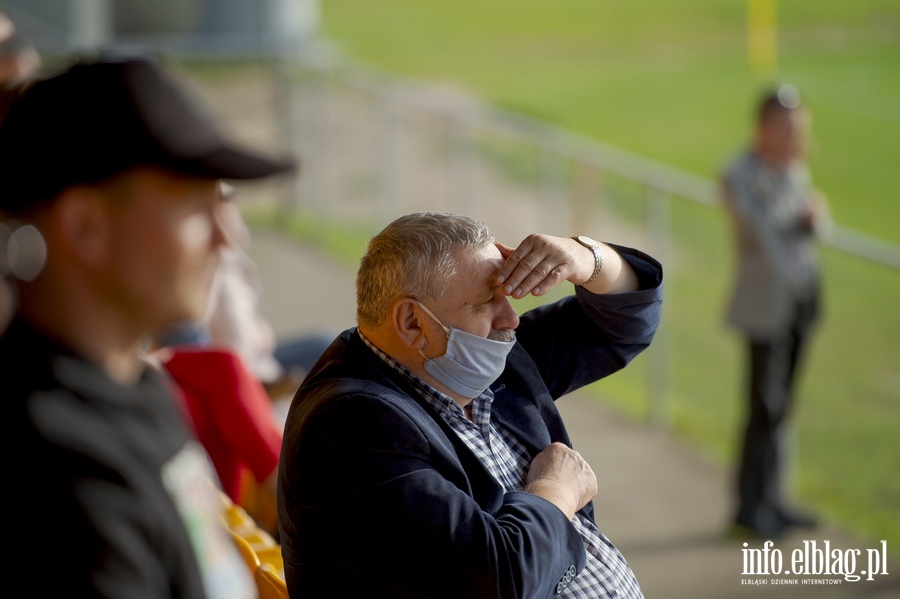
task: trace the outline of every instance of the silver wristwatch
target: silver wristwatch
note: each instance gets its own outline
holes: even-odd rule
[[[591,250],[594,256],[595,261],[594,270],[591,276],[585,281],[579,284],[582,285],[586,285],[595,280],[601,271],[603,266],[603,260],[599,242],[598,242],[591,238],[583,235],[573,236],[572,238],[585,247]]]

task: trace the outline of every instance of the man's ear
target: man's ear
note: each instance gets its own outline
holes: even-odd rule
[[[398,339],[410,349],[417,351],[425,347],[426,340],[421,318],[417,310],[415,300],[407,297],[396,301],[393,307],[391,316],[393,328]]]
[[[112,229],[108,207],[99,193],[88,186],[74,186],[63,191],[56,201],[54,224],[67,251],[89,266],[99,266],[107,259],[110,249]]]

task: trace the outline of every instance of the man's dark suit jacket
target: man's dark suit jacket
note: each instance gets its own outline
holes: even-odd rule
[[[505,491],[432,407],[423,400],[408,381],[367,348],[354,328],[341,334],[317,363],[295,396],[286,421],[279,476],[278,508],[286,577],[291,596],[450,598],[551,597],[571,566],[580,572],[586,562],[583,541],[559,508],[534,494]],[[492,422],[512,433],[534,456],[555,440],[572,445],[553,400],[622,368],[650,343],[659,321],[662,292],[662,269],[658,262],[636,250],[617,248],[640,276],[641,291],[612,295],[594,295],[578,287],[575,295],[524,313],[504,373],[493,385]],[[593,507],[589,503],[581,511],[593,520]]]

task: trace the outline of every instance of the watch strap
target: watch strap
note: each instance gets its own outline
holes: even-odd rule
[[[589,245],[584,243],[584,242],[576,236],[572,238],[578,242],[578,243],[591,250],[595,258],[594,270],[590,277],[585,281],[578,284],[582,286],[589,284],[596,279],[602,270],[603,264],[603,259],[599,244]]]

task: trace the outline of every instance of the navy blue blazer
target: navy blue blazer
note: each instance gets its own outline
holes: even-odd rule
[[[560,509],[549,502],[528,492],[506,492],[443,420],[413,389],[410,382],[367,348],[354,328],[342,333],[320,359],[298,391],[287,416],[279,473],[278,514],[286,578],[291,596],[425,597],[469,598],[552,597],[572,565],[580,573],[586,561],[582,539]],[[616,247],[639,275],[641,291],[612,295],[594,295],[577,286],[575,294],[523,314],[504,374],[493,384],[492,420],[515,436],[533,456],[555,440],[572,445],[553,400],[618,370],[649,345],[659,321],[662,292],[662,268],[656,260],[636,250]],[[593,507],[590,503],[581,511],[593,520]]]

